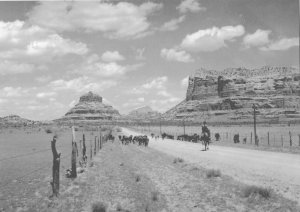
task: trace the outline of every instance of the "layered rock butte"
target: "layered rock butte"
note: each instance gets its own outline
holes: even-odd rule
[[[142,106],[144,107],[137,108],[133,110],[126,116],[125,117],[126,119],[135,120],[148,120],[159,119],[160,115],[160,113],[156,111],[154,111],[151,107],[147,106]]]
[[[93,93],[91,91],[81,96],[78,103],[65,114],[65,116],[55,121],[62,121],[79,120],[83,121],[85,120],[104,121],[117,119],[120,115],[118,111],[111,106],[107,105],[102,102],[102,97],[98,95]]]
[[[300,75],[299,68],[287,67],[271,67],[267,66],[259,69],[233,68],[221,71],[201,69],[197,70],[193,76],[189,77],[186,99],[162,115],[166,119],[181,119],[202,120],[204,119],[214,121],[243,120],[247,120],[252,119],[253,110],[252,107],[254,103],[258,109],[259,119],[274,120],[281,118],[300,119]]]

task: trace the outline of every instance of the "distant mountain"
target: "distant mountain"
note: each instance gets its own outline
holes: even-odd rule
[[[20,125],[24,126],[36,124],[40,123],[37,121],[35,121],[23,118],[17,115],[11,115],[4,117],[0,117],[0,125],[7,126],[20,126]]]
[[[147,106],[142,106],[144,107],[137,108],[128,113],[128,115],[124,117],[131,119],[156,119],[160,117],[160,113],[156,111],[154,111],[151,107]]]

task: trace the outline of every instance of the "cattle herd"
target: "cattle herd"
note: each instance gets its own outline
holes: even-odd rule
[[[135,144],[140,145],[138,146],[143,146],[147,147],[149,143],[149,139],[146,135],[132,136],[134,135],[127,136],[123,135],[119,135],[118,137],[120,142],[124,145]],[[200,140],[205,147],[205,150],[207,150],[210,142],[210,137],[206,137],[203,135],[193,134],[195,135],[188,135],[184,134],[186,135],[181,135],[177,136],[177,140],[198,143]],[[154,138],[156,140],[161,137],[163,139],[161,140],[168,139],[175,139],[174,135],[170,135],[166,133],[162,133],[161,136],[153,134],[152,132],[151,137]],[[216,140],[219,140],[220,137],[219,134],[216,136]]]
[[[143,146],[147,147],[149,143],[149,139],[146,135],[134,136],[131,135],[129,136],[122,135],[124,136],[118,135],[119,139],[123,145],[127,145],[131,143],[134,144],[138,144],[139,146]]]

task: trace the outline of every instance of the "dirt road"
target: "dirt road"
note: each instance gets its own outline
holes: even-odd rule
[[[173,156],[184,158],[184,160],[192,164],[196,164],[205,168],[216,168],[221,170],[221,172],[234,178],[244,183],[264,186],[273,188],[277,192],[290,199],[297,201],[300,206],[300,155],[294,154],[261,151],[246,149],[228,147],[218,146],[211,146],[209,151],[200,151],[204,148],[199,144],[170,140],[169,139],[161,140],[150,139],[150,147]],[[123,133],[134,135],[139,133],[123,128]]]

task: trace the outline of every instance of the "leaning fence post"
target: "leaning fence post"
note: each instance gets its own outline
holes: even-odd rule
[[[96,155],[96,142],[97,136],[95,136],[94,143],[94,155]]]
[[[90,140],[90,161],[92,161],[92,154],[93,156],[92,151],[92,140]]]
[[[60,163],[60,159],[61,153],[58,153],[56,149],[56,136],[54,136],[52,141],[51,142],[51,147],[53,155],[53,165],[52,169],[53,181],[51,183],[53,192],[53,196],[58,196],[59,192],[59,175]]]
[[[292,136],[290,130],[289,132],[290,144],[291,147],[292,145]]]
[[[82,155],[83,161],[87,162],[86,161],[86,157],[87,159],[86,154],[86,147],[85,140],[85,136],[83,133],[83,144]]]
[[[75,178],[77,177],[76,166],[76,154],[77,150],[76,145],[77,147],[75,139],[75,128],[73,125],[72,130],[72,150],[71,165],[72,169],[71,167],[72,171],[71,169],[71,177]]]

